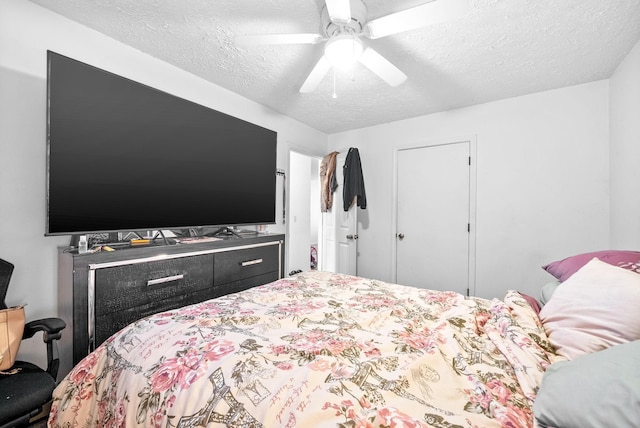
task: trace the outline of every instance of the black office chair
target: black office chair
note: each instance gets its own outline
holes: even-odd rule
[[[46,417],[46,409],[56,384],[59,359],[57,354],[54,358],[54,349],[53,342],[61,337],[61,332],[66,326],[63,320],[56,318],[47,318],[26,323],[22,340],[33,337],[35,333],[42,331],[47,350],[47,367],[46,371],[35,365],[27,362],[17,361],[7,372],[18,371],[13,374],[0,374],[0,428],[28,426],[30,420],[37,416]],[[10,262],[0,259],[0,309],[6,309],[5,299],[9,283],[14,267]]]

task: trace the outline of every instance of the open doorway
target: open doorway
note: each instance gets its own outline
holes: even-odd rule
[[[321,246],[322,238],[322,220],[320,210],[320,179],[319,174],[321,159],[290,150],[289,164],[289,188],[288,243],[288,268],[290,272],[298,270],[305,271],[318,269],[322,252]]]

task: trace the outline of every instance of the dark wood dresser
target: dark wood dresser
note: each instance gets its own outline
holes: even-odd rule
[[[114,251],[80,255],[65,248],[59,248],[58,293],[58,316],[67,323],[60,345],[60,376],[66,375],[75,364],[114,333],[132,322],[149,315],[214,298],[271,282],[284,276],[284,235],[258,235],[252,236],[186,244],[127,247]]]

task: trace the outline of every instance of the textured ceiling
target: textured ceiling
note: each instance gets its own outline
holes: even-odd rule
[[[238,47],[232,39],[242,34],[321,33],[320,13],[325,0],[30,0],[40,5],[131,46],[329,134],[520,95],[608,78],[640,38],[640,0],[470,0],[469,12],[458,20],[373,40],[363,39],[364,43],[378,51],[407,75],[409,80],[394,89],[358,63],[352,71],[335,73],[336,99],[332,98],[335,75],[330,71],[314,93],[302,94],[297,91],[323,52],[323,44]],[[368,10],[368,20],[422,4],[425,0],[364,0]]]

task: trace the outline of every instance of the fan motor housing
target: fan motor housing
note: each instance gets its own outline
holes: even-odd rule
[[[347,23],[340,23],[332,22],[329,16],[326,5],[322,8],[322,28],[325,36],[329,38],[343,34],[348,34],[357,35],[362,33],[366,22],[367,10],[366,5],[360,0],[350,0],[351,20]]]

